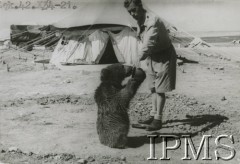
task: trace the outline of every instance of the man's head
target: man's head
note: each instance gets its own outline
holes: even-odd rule
[[[128,11],[132,17],[138,21],[140,21],[140,19],[142,19],[144,15],[144,11],[141,0],[125,0],[124,2],[124,6]]]

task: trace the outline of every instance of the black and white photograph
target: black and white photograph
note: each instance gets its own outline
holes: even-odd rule
[[[0,0],[0,164],[159,164],[236,164],[240,163],[240,18],[240,0]]]

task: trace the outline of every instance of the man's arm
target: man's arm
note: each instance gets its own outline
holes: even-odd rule
[[[154,49],[157,42],[158,30],[156,26],[154,25],[153,25],[149,27],[145,33],[143,39],[143,41],[141,49],[139,51],[140,61],[145,59],[152,54],[153,50]]]

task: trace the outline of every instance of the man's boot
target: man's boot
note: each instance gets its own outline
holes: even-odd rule
[[[146,127],[146,130],[149,131],[156,131],[161,129],[162,127],[162,121],[160,120],[154,119],[149,126]]]
[[[147,125],[151,124],[154,119],[154,116],[150,116],[150,117],[144,120],[139,120],[138,123],[141,124],[149,124]]]

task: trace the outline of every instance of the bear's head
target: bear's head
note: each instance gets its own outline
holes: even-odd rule
[[[110,82],[121,83],[124,79],[132,74],[133,67],[120,64],[114,64],[112,65],[111,65],[103,69],[102,68],[101,75],[101,81],[104,82]]]

